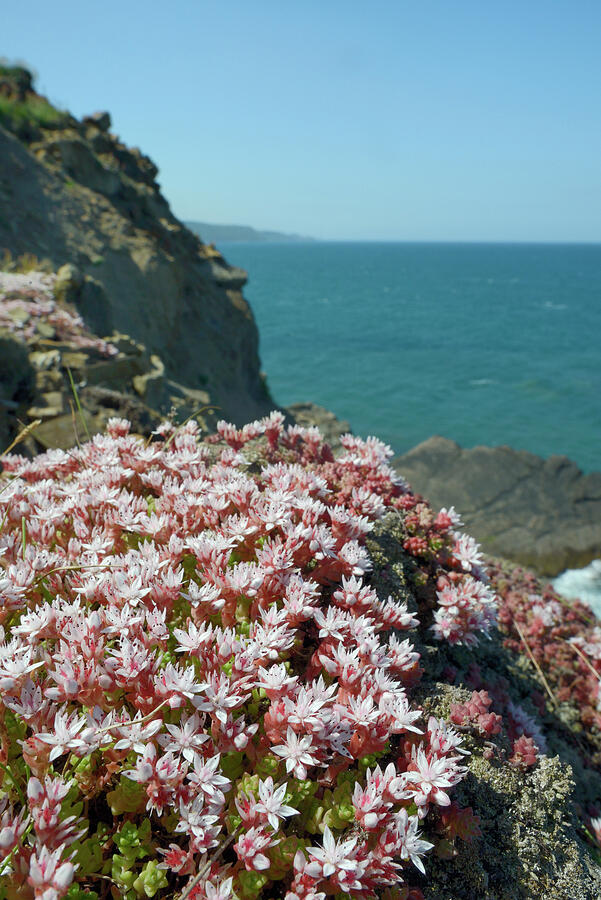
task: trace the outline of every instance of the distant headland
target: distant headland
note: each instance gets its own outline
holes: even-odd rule
[[[225,241],[234,242],[301,242],[316,240],[311,237],[274,231],[259,230],[247,225],[232,225],[216,224],[194,221],[187,221],[186,226],[200,237],[204,243],[217,243]]]

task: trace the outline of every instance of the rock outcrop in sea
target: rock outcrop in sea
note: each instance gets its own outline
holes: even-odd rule
[[[0,68],[0,252],[6,259],[22,257],[44,259],[55,272],[67,264],[62,285],[64,296],[79,311],[87,327],[100,336],[115,331],[127,335],[163,360],[166,381],[205,393],[209,402],[220,407],[220,414],[240,424],[273,408],[259,364],[258,334],[253,314],[243,295],[246,272],[228,264],[217,250],[204,244],[173,215],[156,179],[159,171],[151,159],[136,149],[126,147],[112,131],[108,112],[85,116],[82,121],[58,110],[34,90],[30,73],[23,68]]]
[[[393,464],[415,489],[429,498],[434,505],[456,507],[460,512],[467,528],[488,553],[518,562],[546,576],[554,576],[566,569],[583,567],[601,555],[601,473],[584,474],[573,461],[564,456],[554,456],[544,459],[526,451],[518,451],[506,446],[493,448],[481,446],[468,450],[443,437],[435,436],[395,459]]]

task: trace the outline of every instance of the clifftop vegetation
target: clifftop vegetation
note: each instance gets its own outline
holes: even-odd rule
[[[68,114],[55,108],[47,99],[36,92],[33,86],[33,77],[25,67],[0,64],[0,124],[10,129],[24,139],[32,139],[38,128],[59,127],[68,123],[71,118]]]

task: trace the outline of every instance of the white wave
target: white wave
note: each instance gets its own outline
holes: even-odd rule
[[[474,386],[478,386],[494,384],[498,382],[494,379],[483,378],[477,379],[470,380],[469,384]]]
[[[579,569],[570,569],[565,571],[551,582],[557,592],[568,599],[577,598],[589,604],[597,617],[601,619],[601,559],[595,559],[586,567]]]
[[[555,310],[567,310],[567,304],[554,303],[550,301],[546,301],[543,305],[543,308]]]

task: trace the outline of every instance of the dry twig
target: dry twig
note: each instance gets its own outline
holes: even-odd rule
[[[558,702],[554,695],[542,670],[535,658],[522,630],[515,619],[513,623],[526,649],[528,655],[542,681],[545,688],[553,704],[556,708],[559,706]]]
[[[21,442],[37,427],[42,424],[42,419],[35,419],[23,428],[7,448],[3,452],[0,456],[7,455],[15,446]]]

